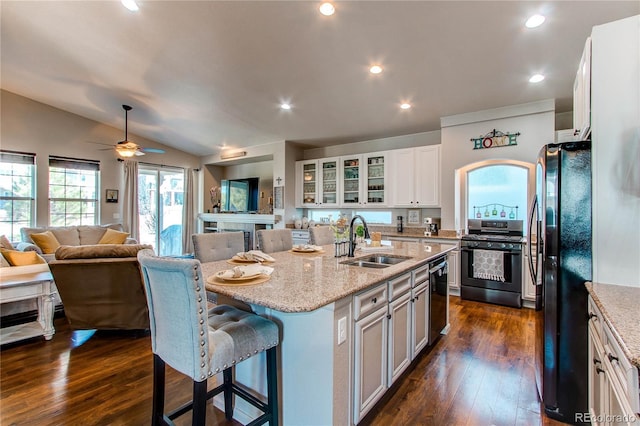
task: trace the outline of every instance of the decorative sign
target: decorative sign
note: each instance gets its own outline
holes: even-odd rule
[[[515,133],[504,133],[493,128],[493,131],[488,133],[485,135],[478,138],[474,138],[470,139],[474,144],[473,149],[479,149],[492,148],[517,145],[517,141],[516,138],[521,134],[519,132]]]

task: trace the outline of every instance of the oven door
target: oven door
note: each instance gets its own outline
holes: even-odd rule
[[[468,247],[461,247],[461,282],[460,295],[463,300],[471,300],[496,304],[518,308],[522,308],[522,254],[520,250],[482,249],[476,249]],[[502,259],[502,269],[497,272],[486,266],[486,258]]]
[[[497,249],[483,249],[481,250],[465,247],[461,248],[461,285],[511,292],[521,293],[522,285],[522,255],[521,251],[508,251]],[[491,254],[502,258],[502,274],[497,274],[487,273],[485,269],[481,269],[475,265],[477,259],[480,265],[480,258],[488,253],[489,263],[491,262]]]

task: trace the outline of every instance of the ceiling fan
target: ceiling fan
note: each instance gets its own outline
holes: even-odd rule
[[[129,158],[127,157],[140,156],[145,155],[145,153],[153,153],[162,154],[166,152],[163,149],[153,148],[148,148],[142,147],[134,142],[128,140],[128,112],[132,110],[132,107],[128,105],[122,105],[125,112],[125,134],[124,140],[118,142],[114,147],[117,153],[122,157]]]

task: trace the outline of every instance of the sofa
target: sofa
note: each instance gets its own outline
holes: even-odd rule
[[[141,274],[137,256],[138,251],[152,246],[137,244],[101,244],[86,246],[61,246],[56,250],[55,259],[48,263],[64,307],[65,315],[73,329],[132,330],[149,328],[149,317]]]
[[[109,242],[120,241],[124,244],[137,244],[136,239],[128,238],[128,234],[124,233],[122,224],[116,223],[115,224],[97,225],[84,225],[60,227],[23,227],[20,231],[22,241],[14,246],[17,250],[24,251],[34,250],[39,254],[48,262],[54,259],[54,253],[57,246],[83,246],[100,244],[104,237]],[[52,245],[40,242],[36,243],[36,238],[33,234],[42,235],[48,231],[54,237],[57,243]]]

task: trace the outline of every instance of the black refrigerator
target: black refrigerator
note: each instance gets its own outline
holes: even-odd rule
[[[584,283],[592,278],[591,243],[591,143],[587,141],[545,145],[540,152],[536,167],[536,195],[529,216],[529,269],[536,287],[536,308],[539,312],[539,320],[536,328],[535,357],[536,382],[545,413],[550,417],[570,424],[580,424],[577,419],[587,418],[588,408],[588,328],[587,293]]]

